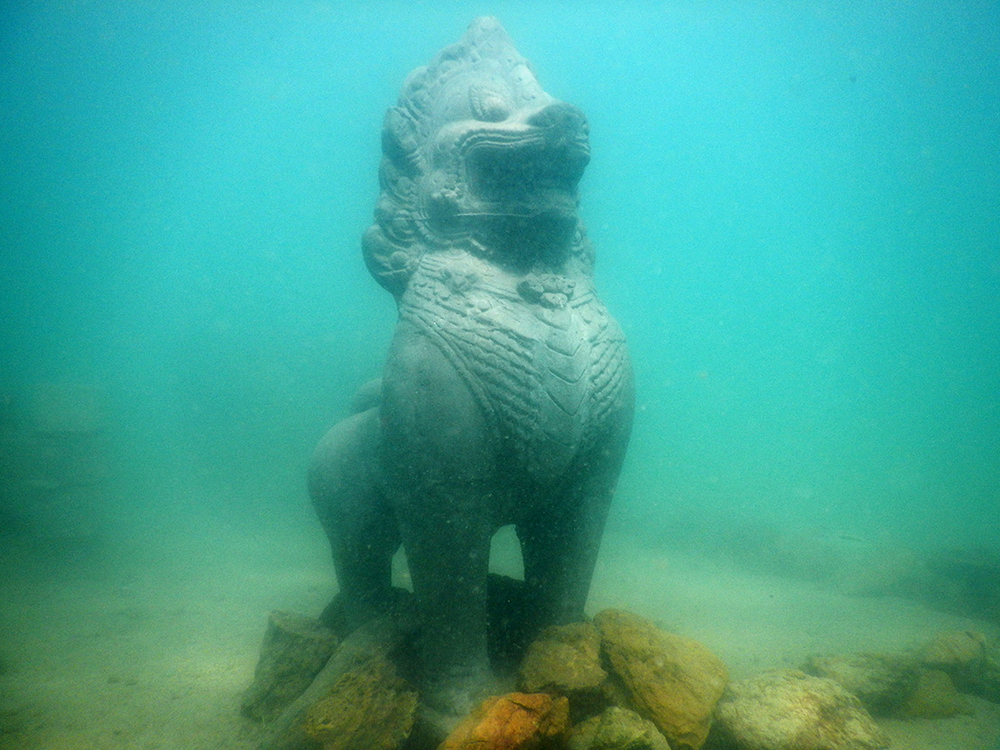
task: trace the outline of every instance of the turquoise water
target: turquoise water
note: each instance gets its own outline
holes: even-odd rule
[[[345,3],[7,3],[0,14],[0,390],[11,431],[31,422],[32,395],[41,384],[81,384],[99,394],[106,444],[105,489],[91,509],[109,527],[168,508],[189,492],[206,499],[181,511],[236,518],[264,516],[305,505],[304,470],[312,446],[327,426],[345,414],[352,390],[379,372],[395,319],[392,302],[363,269],[359,244],[377,196],[380,123],[407,73],[459,37],[475,14],[497,14],[550,93],[582,107],[591,122],[593,159],[582,186],[582,210],[598,253],[598,288],[628,334],[637,374],[639,412],[613,523],[662,541],[755,523],[943,549],[1000,548],[1000,15],[990,2],[843,3],[381,3],[364,10]]]

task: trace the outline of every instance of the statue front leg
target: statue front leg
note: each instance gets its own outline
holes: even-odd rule
[[[385,372],[382,413],[383,457],[389,494],[397,517],[422,620],[419,664],[423,701],[433,709],[457,718],[467,713],[492,685],[487,652],[487,579],[492,522],[491,499],[498,488],[493,486],[496,474],[490,436],[480,406],[457,371],[432,342],[402,323],[393,344]]]
[[[631,426],[631,394],[626,392],[622,407],[601,442],[593,449],[577,457],[555,489],[550,500],[517,527],[523,557],[528,601],[528,633],[548,625],[582,621],[606,521],[624,458]]]
[[[467,487],[418,485],[419,496],[413,495],[397,506],[401,516],[406,515],[401,527],[413,585],[421,615],[421,632],[418,655],[422,698],[425,704],[442,713],[457,718],[469,713],[493,685],[487,649],[487,586],[490,534],[483,521],[483,513],[463,502],[459,495],[467,491]]]

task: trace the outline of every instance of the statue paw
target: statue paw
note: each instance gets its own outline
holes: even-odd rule
[[[503,688],[490,672],[464,676],[427,685],[421,693],[421,716],[423,721],[444,737],[451,733],[459,723],[475,710],[489,697],[504,693]]]

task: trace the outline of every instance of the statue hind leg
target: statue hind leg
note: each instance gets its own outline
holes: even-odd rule
[[[374,407],[343,420],[328,431],[315,450],[309,472],[309,490],[316,512],[329,539],[340,592],[320,618],[343,637],[373,618],[390,612],[394,601],[391,583],[391,563],[393,555],[400,545],[400,538],[394,514],[381,488],[379,459],[380,427],[379,408]]]

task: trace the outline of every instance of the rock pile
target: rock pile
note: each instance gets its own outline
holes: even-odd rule
[[[882,750],[890,743],[872,716],[937,718],[969,712],[967,692],[995,701],[1000,694],[1000,651],[979,633],[943,632],[917,653],[904,655],[854,654],[810,657],[799,670],[775,670],[730,683],[725,665],[700,643],[661,630],[644,617],[612,608],[600,612],[592,622],[546,628],[527,650],[517,673],[517,692],[487,699],[442,742],[422,724],[418,693],[405,681],[395,661],[405,652],[412,632],[387,620],[370,623],[346,639],[316,675],[318,653],[332,646],[332,635],[315,621],[279,612],[272,616],[255,684],[248,692],[243,711],[250,717],[273,721],[261,750],[701,750]]]
[[[972,695],[994,702],[1000,702],[1000,647],[990,644],[983,634],[972,631],[946,631],[939,634],[916,653],[903,655],[867,654],[851,654],[810,658],[801,668],[811,675],[832,679],[856,696],[872,715],[902,718],[943,718],[972,712],[966,695]]]
[[[420,731],[417,695],[398,674],[391,659],[405,644],[405,634],[387,622],[366,626],[347,638],[317,675],[314,656],[329,631],[284,613],[272,615],[255,682],[244,700],[244,713],[253,718],[272,719],[278,706],[287,706],[271,724],[263,750],[422,750],[438,747],[442,750],[646,750],[699,750],[709,734],[715,706],[728,680],[725,665],[698,642],[664,632],[644,617],[618,610],[604,610],[592,622],[547,628],[528,650],[517,674],[518,692],[488,699],[442,743]]]
[[[562,715],[562,709],[551,709],[540,719],[510,720],[502,731],[477,731],[473,738],[465,724],[442,745],[440,750],[515,750],[539,748],[568,748],[572,750],[698,750],[704,743],[710,730],[715,706],[728,680],[726,666],[700,643],[661,631],[651,621],[632,613],[609,609],[598,614],[592,622],[548,627],[530,647],[518,671],[518,687],[522,691],[499,699],[501,708],[511,702],[520,706],[527,700],[553,700],[565,706],[565,722],[549,719],[550,714]],[[477,714],[493,714],[497,699],[492,699]],[[488,719],[481,724],[498,724]]]

